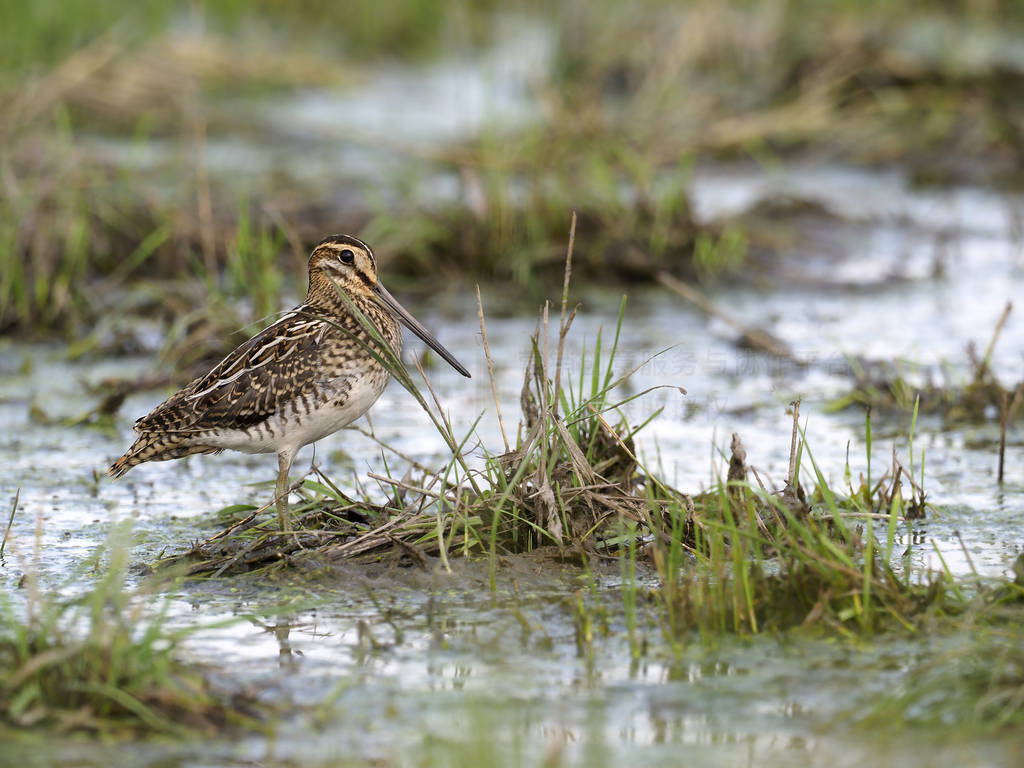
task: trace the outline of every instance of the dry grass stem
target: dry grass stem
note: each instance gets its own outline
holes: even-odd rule
[[[4,553],[10,532],[12,528],[14,520],[17,510],[20,497],[20,485],[16,491],[8,521],[2,541],[0,541],[0,557],[2,557]]]
[[[573,318],[567,316],[567,311],[569,288],[572,271],[572,261],[575,242],[577,219],[576,211],[573,211],[571,219],[569,237],[564,268],[563,285],[561,300],[561,309],[559,329],[559,339],[553,392],[557,393],[553,407],[553,414],[557,415],[559,406],[557,395],[561,390],[561,377],[563,360],[564,342]]]
[[[790,407],[792,411],[792,419],[793,423],[789,461],[789,467],[787,479],[789,485],[795,492],[798,482],[798,478],[796,477],[797,467],[797,447],[799,428],[799,416],[800,400],[798,399],[790,403]]]
[[[478,307],[478,316],[487,365],[492,396],[501,433],[505,452],[509,452],[510,448],[499,400],[497,385],[495,375],[495,369],[488,341],[485,321],[479,284],[476,284],[476,295]]]

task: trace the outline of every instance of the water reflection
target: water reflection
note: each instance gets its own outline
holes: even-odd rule
[[[344,722],[356,753],[384,758],[391,753],[380,748],[379,735],[401,733],[430,749],[444,752],[480,749],[477,737],[486,732],[490,750],[504,755],[510,748],[539,759],[551,754],[596,765],[616,765],[626,747],[743,747],[760,756],[778,750],[809,751],[815,743],[808,729],[827,720],[837,707],[826,703],[860,673],[844,662],[849,651],[822,643],[810,665],[818,679],[807,684],[807,650],[789,651],[771,639],[727,644],[716,650],[696,645],[682,656],[673,655],[660,640],[656,615],[644,616],[639,629],[648,637],[648,655],[631,663],[621,617],[621,597],[616,588],[600,588],[597,598],[606,609],[614,630],[589,654],[578,654],[573,601],[552,599],[559,591],[555,585],[525,597],[504,584],[496,598],[451,586],[441,591],[411,592],[397,602],[384,582],[366,586],[382,596],[374,602],[349,589],[345,597],[314,612],[284,613],[236,627],[230,640],[245,659],[264,687],[297,702],[296,718],[304,718],[303,704],[330,700],[333,714],[317,711],[321,723]],[[200,659],[221,657],[225,645],[199,635],[189,649]],[[227,608],[232,599],[212,584],[204,600],[208,611]],[[545,646],[524,641],[523,623],[544,627]],[[285,741],[277,755],[299,756],[314,746]],[[369,731],[351,730],[351,718],[374,723]],[[656,751],[640,763],[659,764],[665,754]]]
[[[295,626],[293,617],[287,616],[277,616],[273,624],[264,624],[255,619],[250,619],[251,623],[256,627],[266,633],[273,636],[278,646],[278,665],[283,672],[296,672],[302,652],[293,650],[290,640],[290,633]],[[315,631],[311,636],[316,637]]]

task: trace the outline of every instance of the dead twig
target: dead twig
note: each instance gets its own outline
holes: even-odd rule
[[[997,481],[1002,486],[1004,479],[1005,453],[1008,425],[1015,420],[1016,413],[1024,397],[1024,380],[1017,385],[1013,398],[1008,404],[1007,392],[1003,389],[1000,406],[1000,442],[999,447]]]
[[[377,481],[391,485],[399,489],[410,491],[419,495],[436,499],[440,499],[441,495],[435,492],[410,484],[404,480],[396,480],[392,478],[375,473],[369,472],[367,476]]]
[[[805,364],[792,351],[786,342],[761,329],[748,326],[712,303],[697,290],[666,272],[657,272],[656,278],[662,285],[671,290],[695,306],[705,314],[719,319],[742,334],[745,340],[757,350],[801,365]]]
[[[17,510],[20,497],[20,485],[16,492],[8,522],[2,541],[0,544],[0,557],[3,556],[8,538],[13,525],[13,521]]]
[[[1008,301],[996,324],[991,338],[987,346],[984,354],[975,371],[975,381],[981,381],[990,367],[990,363],[992,354],[1013,306],[1011,301]]]

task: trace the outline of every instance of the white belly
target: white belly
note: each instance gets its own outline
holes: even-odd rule
[[[322,394],[324,403],[307,413],[302,402],[293,402],[263,422],[245,430],[226,430],[219,433],[197,437],[195,442],[213,447],[251,453],[293,452],[304,446],[317,441],[352,423],[364,414],[380,396],[388,381],[386,376],[378,381],[363,381],[356,385],[343,397],[338,397],[329,384]]]

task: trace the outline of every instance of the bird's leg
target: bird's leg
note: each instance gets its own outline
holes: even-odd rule
[[[294,452],[286,451],[278,453],[279,470],[276,485],[277,508],[281,532],[291,532],[291,522],[288,499],[289,493],[289,485],[288,476]]]

